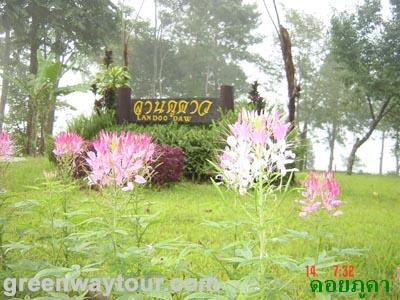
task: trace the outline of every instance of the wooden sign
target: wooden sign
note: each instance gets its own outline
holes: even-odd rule
[[[118,97],[118,108],[117,110],[119,123],[129,122],[140,123],[163,123],[174,122],[190,124],[197,124],[208,123],[220,117],[220,109],[224,110],[233,109],[233,87],[229,86],[221,86],[221,98],[179,98],[157,99],[130,99],[130,89],[123,88],[119,90]]]

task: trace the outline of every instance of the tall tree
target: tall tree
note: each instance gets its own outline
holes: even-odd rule
[[[399,80],[398,71],[390,65],[399,65],[398,61],[394,60],[397,46],[393,39],[399,42],[399,38],[392,35],[391,28],[396,21],[396,15],[387,23],[382,18],[382,7],[379,0],[366,0],[364,4],[358,7],[354,14],[342,13],[332,18],[332,29],[333,52],[337,60],[345,65],[350,74],[346,79],[347,84],[359,92],[360,97],[352,100],[357,104],[353,112],[355,116],[354,120],[358,120],[359,134],[354,143],[347,162],[347,173],[352,174],[353,166],[358,149],[367,141],[385,116],[392,108],[398,98],[399,92],[394,87]],[[367,109],[368,115],[363,114]]]
[[[310,96],[313,100],[308,107],[312,113],[310,116],[313,125],[317,128],[321,128],[326,134],[324,137],[329,150],[329,159],[327,167],[329,171],[333,170],[336,144],[343,144],[345,134],[344,130],[347,123],[347,119],[346,114],[349,109],[348,105],[349,101],[352,97],[352,92],[343,82],[344,72],[338,63],[337,64],[331,54],[327,54],[320,69],[315,75],[314,83],[310,90]]]
[[[23,26],[19,23],[19,19],[22,18],[23,9],[16,9],[15,7],[18,1],[12,1],[9,0],[0,2],[0,33],[4,33],[4,38],[0,38],[0,53],[2,53],[0,60],[0,69],[2,69],[2,86],[0,102],[0,131],[3,127],[5,116],[5,110],[8,99],[10,87],[9,80],[10,74],[13,74],[13,69],[12,52],[20,48],[17,36],[23,35],[24,30]]]
[[[5,109],[7,101],[8,94],[9,84],[8,76],[10,76],[9,68],[10,62],[10,30],[6,28],[4,42],[3,56],[2,63],[3,67],[2,86],[0,102],[0,132],[3,128],[3,125],[5,113]]]
[[[29,1],[17,0],[19,1],[6,1],[8,5],[4,6],[6,15],[16,11],[20,13],[17,21],[12,24],[14,31],[18,27],[22,26],[27,29],[21,37],[24,42],[24,46],[29,54],[29,72],[34,75],[37,73],[37,53],[40,48],[46,55],[51,52],[55,53],[58,61],[64,65],[75,57],[89,54],[100,47],[104,47],[107,40],[118,32],[116,27],[118,14],[117,9],[110,0],[102,0],[96,1],[96,5],[92,5],[89,1],[80,0],[68,1],[41,0]],[[26,127],[27,134],[26,153],[33,154],[36,150],[38,118],[34,105],[34,101],[32,97],[28,100]],[[51,133],[53,128],[55,105],[51,104],[51,108],[49,112],[49,122],[46,126],[46,132]]]
[[[257,26],[259,22],[259,15],[255,5],[246,4],[241,0],[230,1],[226,0],[219,1],[215,0],[198,1],[188,0],[179,1],[165,0],[158,0],[159,6],[160,23],[159,27],[163,29],[163,40],[168,40],[174,44],[174,50],[178,63],[176,71],[180,73],[180,80],[175,81],[173,89],[184,95],[192,95],[201,96],[208,95],[213,96],[217,95],[221,84],[237,84],[236,88],[239,93],[247,93],[247,87],[244,74],[240,67],[240,61],[253,62],[262,65],[264,62],[261,57],[250,53],[248,47],[262,40],[252,32]],[[168,70],[164,68],[164,72],[170,76]],[[162,56],[158,52],[159,62]]]

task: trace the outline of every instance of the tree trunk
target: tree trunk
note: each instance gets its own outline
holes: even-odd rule
[[[65,46],[62,40],[61,34],[58,32],[56,32],[56,41],[52,50],[56,55],[56,60],[62,64],[63,66],[64,64],[64,58],[63,54],[65,51]],[[47,121],[45,133],[48,135],[53,135],[55,118],[57,99],[56,98],[50,103],[52,103],[47,116]],[[58,88],[59,84],[60,78],[62,75],[62,71],[55,85],[55,89]],[[43,143],[43,141],[40,142]]]
[[[295,71],[292,54],[292,49],[291,51],[292,46],[290,37],[287,29],[280,25],[280,38],[282,55],[284,63],[288,87],[288,99],[289,97],[288,106],[288,121],[291,125],[290,128],[290,132],[295,126],[296,99],[299,95],[300,91],[300,86],[296,86],[295,79]]]
[[[56,109],[55,106],[51,108],[49,113],[48,122],[47,131],[47,135],[53,135],[54,128],[55,116]]]
[[[36,99],[31,95],[28,100],[28,106],[27,129],[27,134],[26,153],[29,155],[35,154],[36,150],[37,126],[37,122]],[[33,3],[31,8],[32,14],[32,20],[30,30],[30,73],[36,75],[37,73],[38,67],[37,52],[39,48],[39,41],[37,35],[39,28],[39,22],[37,17],[35,14],[35,8]]]
[[[286,28],[279,24],[279,33],[282,55],[284,63],[288,87],[288,122],[290,123],[289,132],[290,132],[295,128],[296,100],[300,93],[300,86],[295,84],[295,71],[292,54],[292,46],[290,37],[288,32]],[[287,181],[290,175],[293,183],[295,180],[295,174],[293,173],[285,177]],[[295,162],[288,164],[288,168],[293,168],[297,165]]]
[[[355,161],[356,155],[356,153],[359,147],[361,146],[360,141],[357,137],[356,142],[353,146],[348,159],[347,168],[347,173],[348,175],[352,175],[353,171],[353,166]]]
[[[337,124],[334,122],[332,125],[332,130],[329,142],[330,153],[329,160],[328,171],[332,171],[333,170],[334,152],[335,145],[337,133]]]
[[[6,76],[3,76],[2,81],[2,88],[0,104],[0,131],[4,130],[3,129],[3,126],[5,114],[5,108],[7,101],[9,85],[9,82],[7,77],[9,72],[8,73],[10,62],[10,31],[6,29],[5,36],[5,43],[3,61],[3,74]]]
[[[386,131],[382,130],[381,143],[381,150],[380,159],[379,170],[379,174],[382,175],[383,173],[383,166],[384,150],[385,134],[385,132]]]
[[[350,175],[353,173],[353,167],[356,155],[356,153],[360,146],[364,144],[367,141],[374,131],[379,123],[382,119],[392,98],[387,98],[381,106],[378,115],[372,119],[369,129],[367,132],[361,139],[357,138],[355,143],[353,146],[348,159],[347,168],[347,174]]]
[[[40,130],[40,137],[39,148],[39,152],[42,156],[44,154],[46,147],[45,143],[46,133],[47,126],[46,125],[46,120],[43,120],[39,123],[41,123]]]

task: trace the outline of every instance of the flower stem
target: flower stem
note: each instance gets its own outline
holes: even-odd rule
[[[260,175],[258,179],[257,196],[257,204],[258,208],[257,210],[259,222],[259,227],[258,231],[260,250],[259,248],[260,264],[260,286],[263,287],[266,285],[264,283],[265,279],[265,264],[264,260],[266,256],[266,241],[265,218],[265,201],[262,175]]]

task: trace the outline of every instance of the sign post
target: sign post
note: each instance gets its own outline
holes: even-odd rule
[[[233,86],[221,86],[220,93],[220,98],[211,98],[207,97],[199,98],[173,98],[151,99],[131,99],[131,90],[128,88],[122,88],[118,90],[117,118],[119,123],[131,122],[136,123],[165,123],[174,122],[190,124],[201,124],[208,123],[220,117],[220,109],[225,111],[234,109],[234,91]]]

